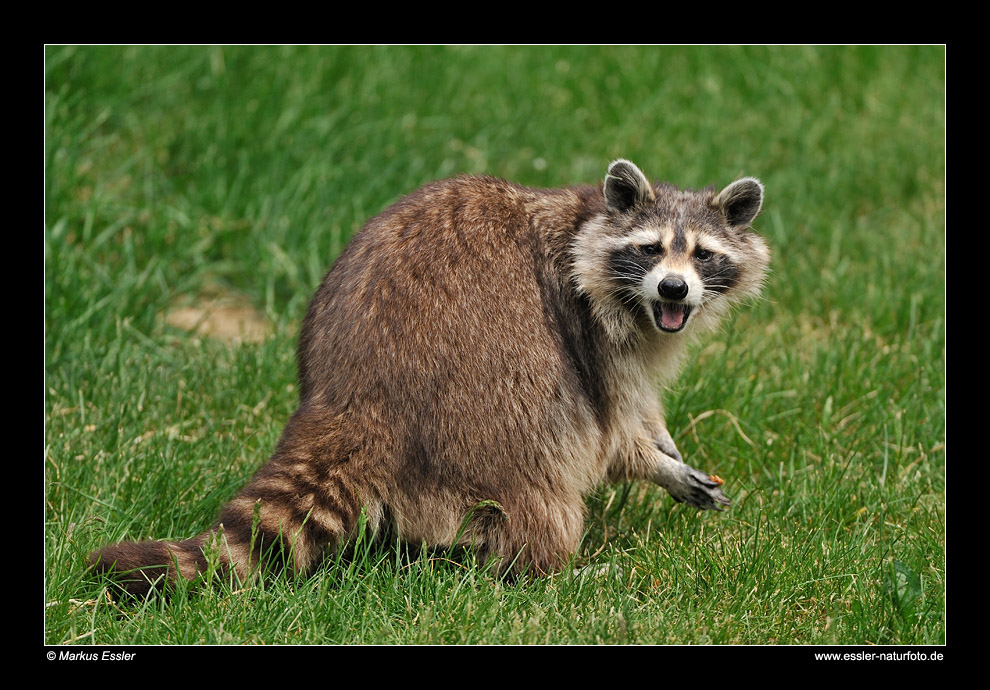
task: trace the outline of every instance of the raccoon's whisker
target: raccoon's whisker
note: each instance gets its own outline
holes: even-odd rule
[[[631,262],[615,263],[613,266],[614,275],[620,279],[635,280],[642,278],[647,272],[643,267]],[[626,274],[617,269],[626,269]]]
[[[627,306],[637,303],[640,299],[639,294],[633,289],[626,285],[621,285],[613,287],[609,292],[608,295],[622,304]]]

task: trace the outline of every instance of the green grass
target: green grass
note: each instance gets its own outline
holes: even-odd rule
[[[920,644],[945,642],[945,56],[943,48],[409,47],[50,47],[46,53],[45,391],[45,640],[49,644],[421,643]],[[123,538],[190,536],[210,524],[221,506],[267,458],[296,403],[294,341],[310,294],[354,230],[389,203],[427,181],[461,172],[491,173],[536,187],[600,180],[609,160],[630,157],[651,176],[694,188],[755,174],[767,185],[767,204],[757,225],[775,252],[765,299],[739,313],[694,359],[667,398],[671,430],[690,464],[722,475],[735,505],[723,514],[696,513],[644,483],[604,488],[589,500],[588,532],[576,562],[602,573],[502,584],[473,562],[370,545],[298,582],[279,578],[247,591],[220,587],[127,606],[108,598],[102,584],[86,577],[81,558],[92,548]],[[267,320],[269,337],[237,344],[171,326],[164,318],[177,304],[235,295]]]

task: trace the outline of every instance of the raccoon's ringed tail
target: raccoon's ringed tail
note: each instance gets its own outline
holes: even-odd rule
[[[202,540],[198,538],[182,542],[149,541],[139,542],[124,542],[109,546],[93,552],[87,557],[87,566],[98,574],[112,575],[116,583],[131,594],[142,595],[152,590],[162,590],[174,583],[179,576],[192,580],[207,566],[201,548]]]

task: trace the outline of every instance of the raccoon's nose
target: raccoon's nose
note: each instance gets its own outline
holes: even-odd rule
[[[672,300],[680,300],[686,297],[688,293],[688,287],[685,281],[678,277],[667,277],[660,282],[658,290],[661,297]]]

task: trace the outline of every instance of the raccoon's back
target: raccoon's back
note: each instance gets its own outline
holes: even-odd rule
[[[366,421],[374,420],[378,431],[400,446],[399,455],[417,455],[445,465],[439,473],[458,474],[456,457],[474,455],[480,463],[471,470],[472,481],[484,483],[488,465],[493,482],[508,462],[520,468],[540,466],[532,440],[568,434],[574,425],[595,426],[584,387],[575,375],[573,346],[565,332],[587,321],[587,311],[572,303],[565,256],[571,233],[589,211],[587,199],[597,195],[581,190],[534,191],[499,180],[469,177],[432,184],[401,200],[374,219],[352,240],[314,295],[302,329],[299,348],[300,384],[303,403]]]

